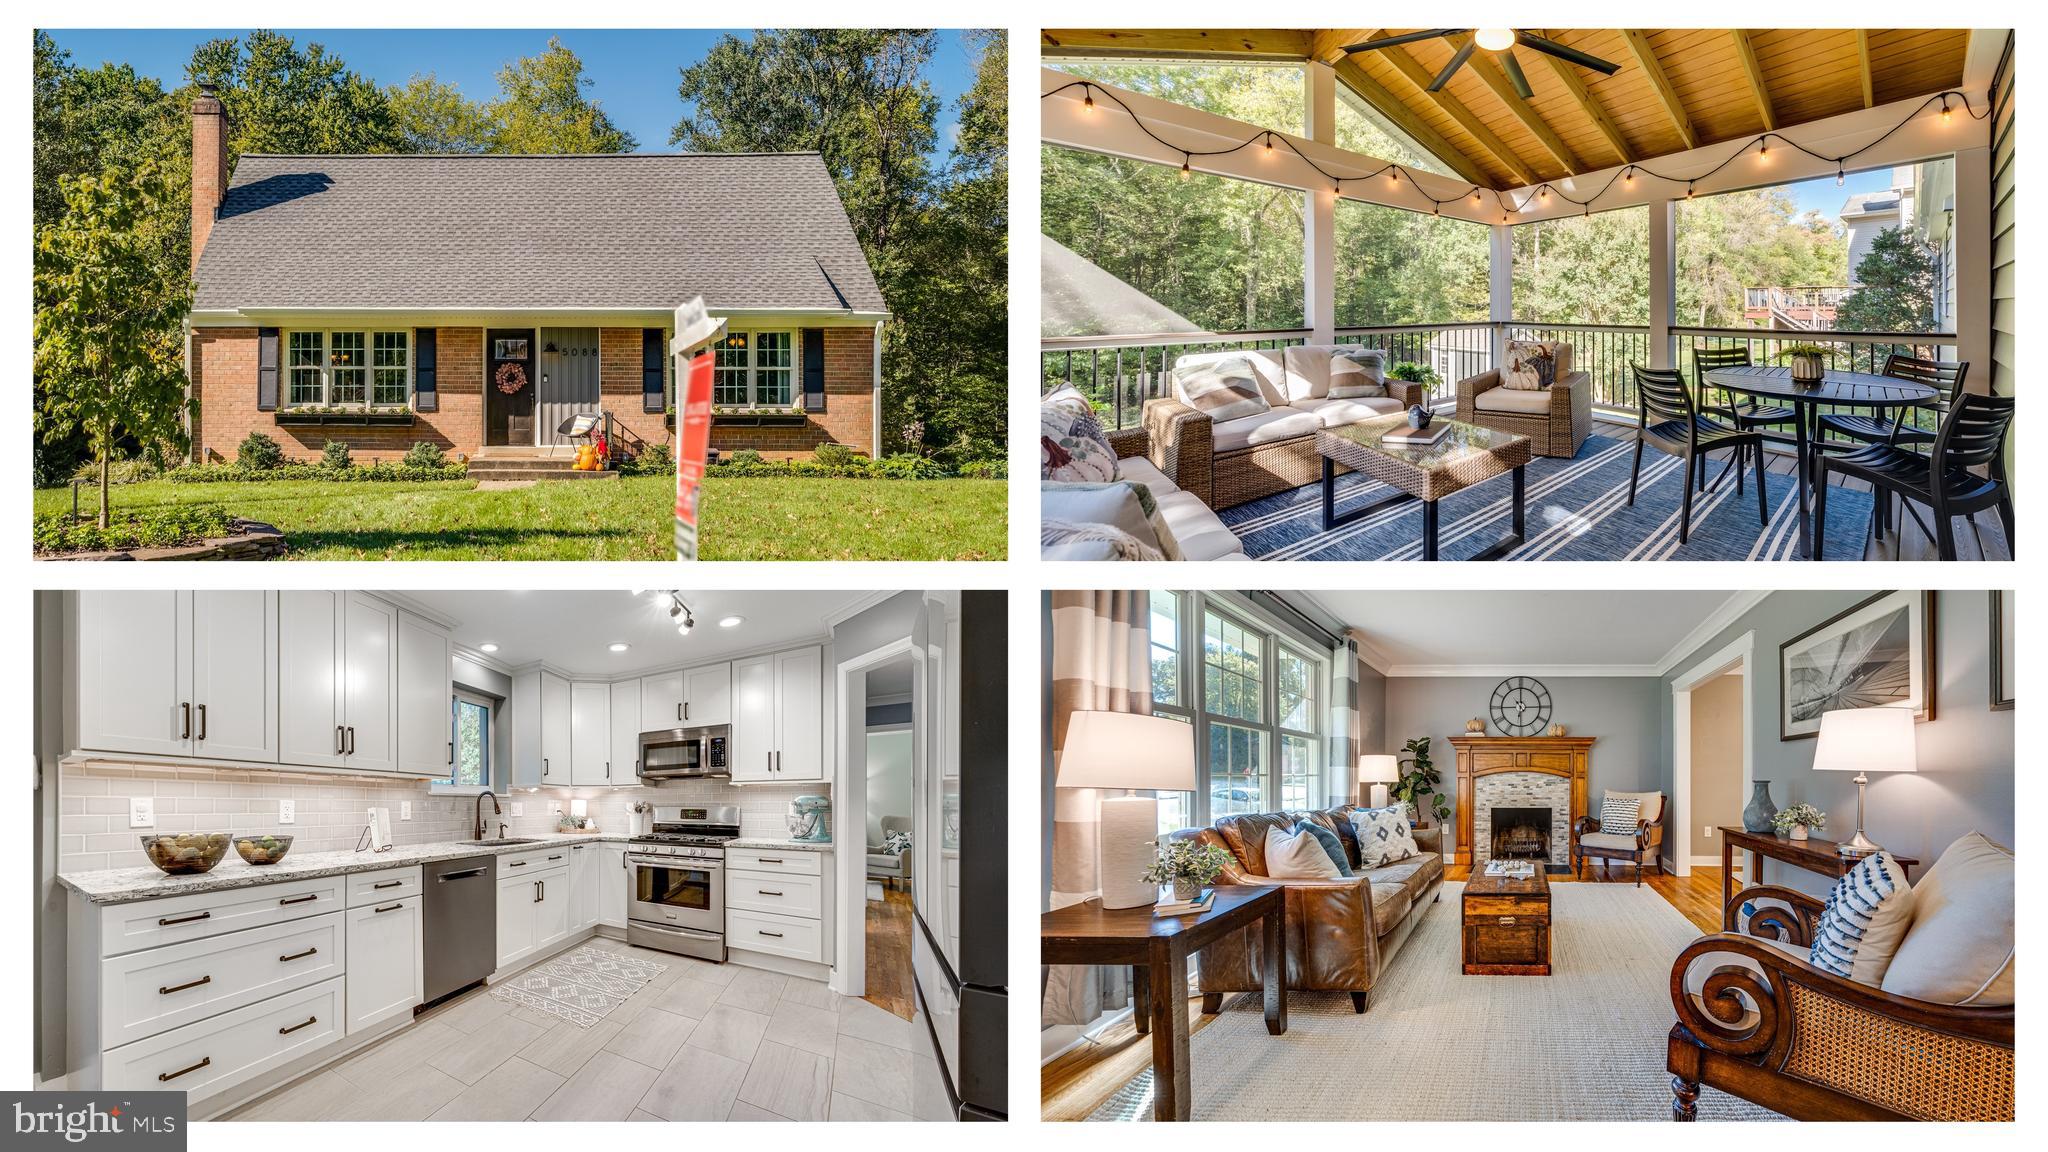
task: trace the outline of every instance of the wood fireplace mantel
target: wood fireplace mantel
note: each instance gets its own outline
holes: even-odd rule
[[[1593,737],[1523,737],[1455,736],[1449,739],[1456,752],[1456,812],[1457,834],[1454,864],[1469,867],[1473,862],[1474,782],[1478,777],[1506,773],[1527,772],[1564,777],[1570,782],[1570,818],[1573,823],[1586,814],[1587,773]]]

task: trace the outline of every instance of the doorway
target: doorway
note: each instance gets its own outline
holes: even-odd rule
[[[485,446],[503,446],[533,443],[534,387],[534,329],[489,329],[486,333]]]
[[[1754,664],[1754,633],[1745,633],[1675,678],[1672,684],[1673,750],[1673,784],[1671,828],[1666,838],[1675,875],[1690,876],[1694,864],[1718,868],[1723,843],[1715,828],[1738,825],[1753,782],[1754,705],[1750,677]]]
[[[865,731],[866,767],[864,946],[867,981],[863,999],[908,1021],[914,1015],[911,962],[913,854],[912,754],[913,750],[912,662],[907,654],[870,670],[866,678]]]

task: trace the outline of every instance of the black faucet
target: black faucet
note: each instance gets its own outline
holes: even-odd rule
[[[502,814],[502,808],[494,792],[486,790],[478,792],[476,810],[476,818],[473,839],[480,841],[485,838],[486,827],[482,812],[482,804],[485,798],[490,799],[495,814]],[[502,823],[499,828],[504,829]]]

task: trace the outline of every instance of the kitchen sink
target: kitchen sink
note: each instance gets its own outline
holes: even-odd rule
[[[540,838],[493,838],[467,842],[482,846],[504,846],[536,843],[540,842]]]

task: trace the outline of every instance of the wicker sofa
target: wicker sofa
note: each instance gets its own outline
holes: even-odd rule
[[[1328,398],[1330,357],[1338,351],[1357,350],[1356,346],[1302,345],[1283,348],[1188,354],[1177,358],[1174,369],[1224,357],[1244,357],[1251,362],[1270,411],[1220,423],[1181,401],[1177,386],[1171,396],[1146,401],[1144,423],[1173,465],[1160,465],[1178,488],[1193,493],[1212,508],[1226,508],[1309,484],[1320,475],[1320,460],[1313,445],[1316,430],[1398,413],[1423,399],[1422,385],[1388,378],[1386,396],[1351,399]]]
[[[1592,385],[1588,373],[1572,370],[1572,345],[1558,345],[1555,382],[1549,389],[1519,390],[1503,387],[1499,370],[1489,370],[1460,381],[1456,391],[1456,420],[1530,438],[1532,452],[1540,456],[1573,458],[1592,431]]]

